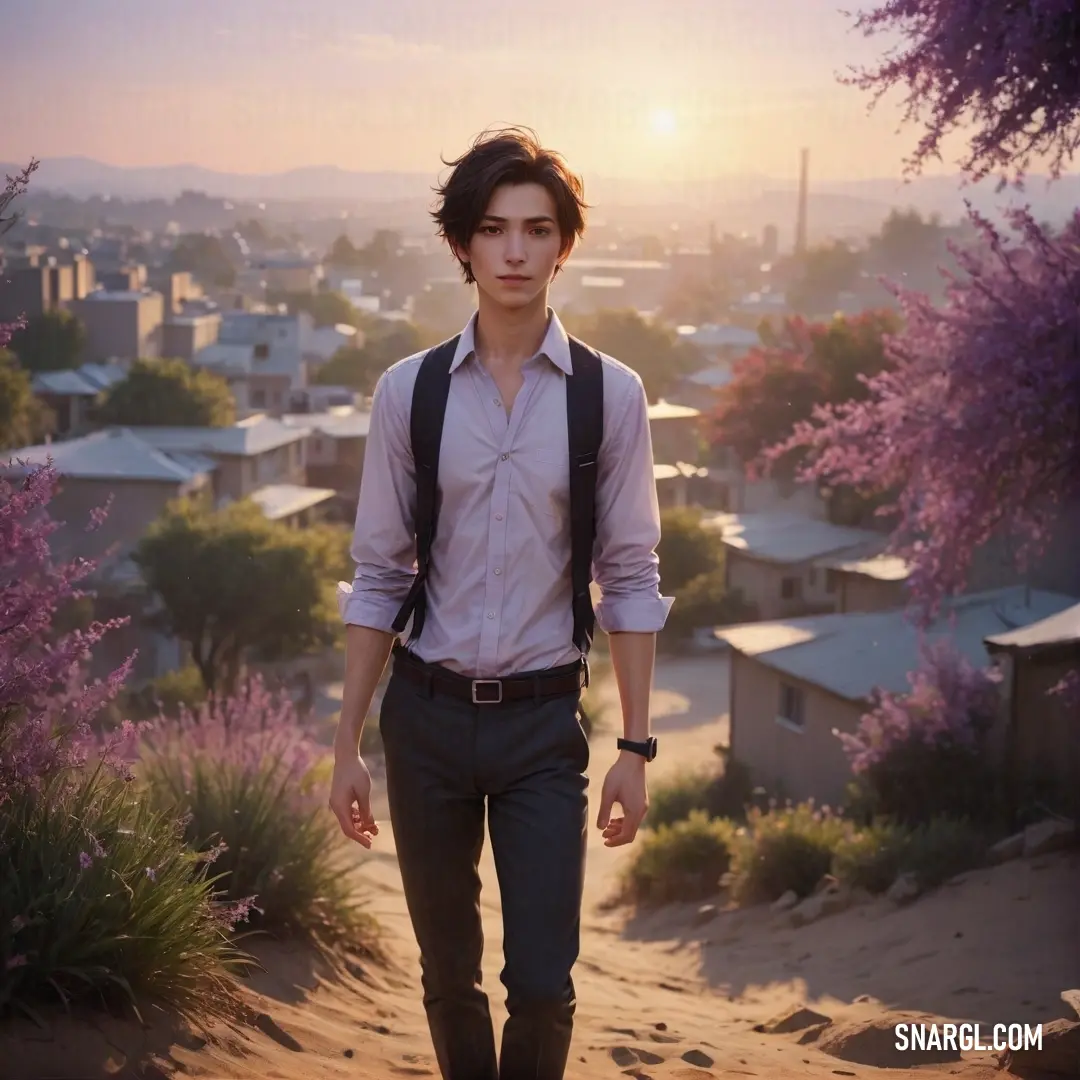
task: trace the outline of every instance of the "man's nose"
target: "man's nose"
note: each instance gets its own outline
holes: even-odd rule
[[[524,260],[525,256],[525,247],[524,238],[518,233],[510,231],[507,235],[506,258],[508,262],[518,263]]]

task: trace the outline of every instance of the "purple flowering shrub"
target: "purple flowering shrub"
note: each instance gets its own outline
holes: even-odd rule
[[[105,680],[85,681],[85,663],[93,646],[123,621],[95,622],[86,627],[57,635],[53,627],[64,607],[88,595],[79,585],[95,567],[81,558],[59,566],[52,561],[49,538],[58,525],[46,512],[55,488],[56,475],[51,466],[33,469],[18,484],[0,476],[0,752],[0,806],[21,790],[36,788],[56,774],[69,775],[84,764],[95,738],[91,725],[103,708],[117,696],[131,668],[131,657]],[[121,764],[109,745],[105,755],[115,764]]]
[[[161,715],[143,740],[141,773],[149,796],[161,809],[170,808],[184,818],[186,840],[195,851],[214,854],[218,884],[230,902],[243,905],[252,929],[277,935],[297,937],[327,946],[342,942],[358,948],[371,945],[372,924],[356,894],[356,882],[349,870],[356,865],[317,792],[312,770],[326,758],[326,751],[301,721],[288,695],[271,692],[257,676],[226,697],[212,694],[195,710],[181,704],[174,716]]]
[[[89,650],[116,624],[93,623],[84,629],[58,633],[56,623],[68,604],[86,595],[79,586],[93,567],[82,559],[58,566],[51,559],[49,537],[56,526],[46,511],[56,482],[52,467],[35,468],[18,483],[0,479],[0,1014],[31,1011],[46,1000],[137,1001],[152,998],[197,1018],[227,1014],[231,1004],[229,974],[243,961],[230,942],[231,927],[242,912],[219,902],[204,868],[209,863],[189,849],[174,817],[153,810],[136,795],[129,764],[138,728],[126,723],[105,736],[93,729],[101,710],[117,695],[131,660],[105,680],[88,682],[84,675]]]
[[[856,803],[864,816],[884,818],[906,826],[922,825],[936,818],[988,820],[997,812],[999,791],[986,740],[998,707],[997,671],[977,668],[960,655],[947,640],[924,645],[922,667],[909,675],[910,690],[903,693],[878,692],[873,709],[862,716],[855,733],[837,733],[856,777]]]

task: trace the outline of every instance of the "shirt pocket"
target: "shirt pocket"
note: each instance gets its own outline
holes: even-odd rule
[[[569,482],[568,449],[550,447],[526,451],[518,457],[522,475],[521,495],[526,505],[538,509],[548,516],[559,519],[564,518],[569,512]]]

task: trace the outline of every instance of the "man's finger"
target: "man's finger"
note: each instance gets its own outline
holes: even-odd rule
[[[356,827],[353,819],[351,802],[343,809],[339,803],[331,801],[329,805],[336,817],[343,832],[346,837],[367,847],[371,846],[370,839],[362,834]]]
[[[599,829],[603,829],[607,828],[610,822],[610,817],[615,799],[614,794],[607,791],[603,791],[596,824]]]

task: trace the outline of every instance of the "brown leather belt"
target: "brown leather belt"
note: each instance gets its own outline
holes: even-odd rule
[[[494,705],[531,699],[539,699],[578,692],[588,685],[588,666],[585,660],[541,671],[491,679],[474,679],[434,664],[428,664],[411,655],[399,642],[394,645],[394,673],[432,693],[441,693],[475,705]]]

